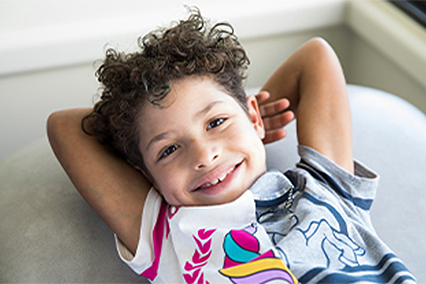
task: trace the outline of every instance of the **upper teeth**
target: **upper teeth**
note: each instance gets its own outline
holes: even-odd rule
[[[203,184],[200,188],[206,187],[209,186],[215,185],[223,181],[227,176],[234,168],[231,168],[230,170],[223,174],[223,176],[222,176],[217,179],[216,179],[213,181]]]

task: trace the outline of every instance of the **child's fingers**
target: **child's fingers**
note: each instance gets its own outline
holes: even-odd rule
[[[263,91],[259,92],[259,93],[255,95],[255,97],[259,105],[263,102],[267,100],[270,96],[269,92],[265,91]]]
[[[263,119],[264,126],[266,131],[275,130],[283,127],[293,120],[294,118],[294,113],[291,111],[285,111],[287,112],[282,112],[277,114],[273,116],[265,117]]]
[[[274,102],[266,104],[260,107],[260,112],[262,117],[268,117],[276,115],[284,111],[289,108],[290,104],[289,100],[287,99],[281,99]]]
[[[266,132],[265,137],[263,140],[263,143],[266,144],[270,143],[275,142],[284,138],[287,134],[286,130],[282,128],[278,129],[272,130]]]

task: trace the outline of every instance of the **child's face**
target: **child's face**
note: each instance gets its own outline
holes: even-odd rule
[[[144,107],[143,114],[139,118],[141,137],[139,148],[144,158],[146,167],[150,173],[155,187],[163,196],[169,204],[178,206],[207,205],[227,203],[233,201],[249,188],[257,178],[265,172],[265,150],[261,139],[265,134],[255,98],[250,96],[248,100],[249,116],[242,108],[233,97],[227,94],[211,79],[207,77],[191,77],[174,82],[172,89],[165,99],[160,102],[165,108],[160,108],[147,103]]]

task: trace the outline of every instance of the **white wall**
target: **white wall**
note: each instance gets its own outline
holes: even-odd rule
[[[345,22],[352,34],[351,55],[350,68],[347,75],[352,82],[378,88],[398,95],[412,103],[426,113],[426,29],[395,6],[386,1],[369,0],[371,1],[348,1],[345,17]]]
[[[231,21],[240,37],[254,37],[275,34],[287,31],[295,31],[334,24],[342,20],[344,0],[311,0],[283,1],[267,0],[261,1],[195,0],[191,1],[173,0],[142,1],[136,0],[107,0],[103,1],[87,0],[47,0],[16,0],[10,1],[0,0],[0,70],[0,74],[6,74],[78,63],[87,63],[99,58],[106,44],[118,45],[124,50],[134,47],[137,37],[156,27],[167,25],[173,20],[178,20],[187,16],[186,2],[199,7],[204,15],[214,21],[223,20]],[[297,21],[292,17],[297,14]]]
[[[94,78],[91,64],[78,66],[28,73],[4,77],[0,78],[0,143],[1,147],[0,152],[0,157],[4,156],[27,144],[32,141],[45,135],[45,126],[46,118],[52,110],[67,107],[90,106],[93,95],[98,87]]]

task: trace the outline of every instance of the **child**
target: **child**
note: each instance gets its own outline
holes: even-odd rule
[[[103,64],[98,71],[98,77],[103,86],[102,98],[92,110],[81,109],[56,112],[48,118],[48,132],[52,147],[71,180],[84,198],[115,232],[121,258],[137,272],[154,282],[213,283],[262,283],[273,280],[281,280],[287,283],[306,282],[415,282],[414,278],[400,261],[375,234],[368,213],[377,186],[378,176],[352,159],[352,151],[350,114],[344,77],[338,59],[329,45],[322,39],[312,39],[302,46],[281,65],[264,85],[256,98],[264,104],[259,108],[255,97],[246,97],[241,83],[248,60],[229,25],[219,24],[209,29],[197,10],[189,18],[166,30],[155,31],[142,39],[140,53],[124,54],[109,50]],[[294,113],[297,119],[297,129],[301,161],[295,169],[284,174],[274,171],[266,173],[265,152],[262,141],[274,141],[285,137],[285,132],[281,128],[293,118]],[[87,135],[79,128],[82,117],[83,129],[97,137]]]

